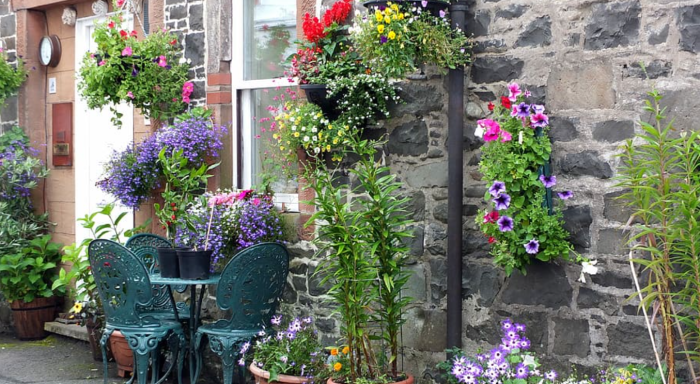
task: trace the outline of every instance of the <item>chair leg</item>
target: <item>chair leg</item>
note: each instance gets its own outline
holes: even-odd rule
[[[138,382],[140,384],[148,384],[148,375],[147,377],[149,362],[149,358],[150,352],[140,353],[135,351],[134,355],[135,363],[135,372],[137,376]]]
[[[104,330],[102,336],[100,340],[100,345],[102,354],[103,362],[103,372],[104,384],[107,384],[108,376],[109,377],[107,356],[106,343],[110,336],[113,331],[111,330]]]
[[[194,351],[191,351],[191,353],[194,353],[196,358],[195,370],[193,382],[190,384],[194,384],[197,382],[202,364],[202,355],[201,344],[204,334],[198,332],[195,337],[195,346]]]
[[[233,372],[238,354],[238,345],[242,340],[234,337],[218,336],[209,335],[210,349],[222,358],[223,368],[224,384],[232,384],[233,380]]]
[[[178,334],[179,340],[179,345],[178,350],[179,352],[177,360],[178,367],[177,368],[177,383],[182,384],[182,376],[185,356],[187,351],[186,346],[187,348],[187,342],[184,333]],[[196,384],[196,379],[194,382],[189,384]]]

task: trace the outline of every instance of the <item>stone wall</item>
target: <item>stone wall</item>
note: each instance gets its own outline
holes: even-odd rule
[[[699,103],[696,90],[700,73],[697,54],[700,49],[700,1],[610,1],[564,0],[548,2],[545,8],[539,0],[477,0],[472,3],[468,28],[476,40],[474,65],[468,72],[465,131],[462,138],[465,148],[463,292],[463,346],[470,351],[497,345],[499,320],[509,317],[526,324],[535,351],[544,355],[548,365],[567,372],[572,364],[585,371],[614,364],[651,361],[651,347],[642,317],[637,315],[637,299],[627,300],[634,292],[621,227],[630,215],[613,199],[620,193],[615,187],[618,145],[639,130],[644,97],[655,81],[678,128],[694,130],[691,113]],[[564,203],[566,225],[577,251],[600,262],[601,272],[579,283],[580,266],[572,264],[532,265],[526,277],[516,273],[509,278],[491,263],[486,239],[475,226],[475,214],[482,205],[486,187],[477,170],[481,141],[473,136],[476,120],[485,116],[487,103],[504,94],[508,82],[519,82],[531,91],[536,102],[545,103],[552,118],[553,171],[558,177],[559,188],[573,190],[575,198]],[[447,79],[429,68],[427,81],[406,81],[399,84],[405,104],[394,107],[392,120],[380,122],[374,129],[389,135],[387,160],[405,186],[403,193],[411,197],[417,226],[411,248],[413,276],[407,294],[415,299],[403,329],[404,367],[422,380],[434,375],[433,364],[444,358],[446,317],[447,150]],[[294,255],[283,308],[284,313],[316,316],[319,330],[329,342],[339,327],[329,305],[321,302],[326,289],[319,284],[320,278],[312,275],[315,264],[311,245],[299,242],[292,247]],[[643,61],[652,80],[646,80],[638,62]]]
[[[207,43],[205,35],[204,8],[206,2],[202,0],[186,1],[188,0],[164,0],[165,4],[165,26],[177,35],[184,49],[184,59],[189,61],[190,69],[189,77],[192,81],[194,85],[194,91],[191,97],[192,105],[198,105],[203,103],[205,99],[206,67],[206,49]]]
[[[9,62],[14,62],[16,59],[16,20],[15,15],[11,10],[9,0],[0,0],[0,46],[3,50]],[[12,96],[5,100],[4,105],[0,106],[0,133],[3,133],[18,124],[17,96]]]

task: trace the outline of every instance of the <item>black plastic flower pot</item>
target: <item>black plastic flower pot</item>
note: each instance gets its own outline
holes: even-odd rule
[[[188,247],[179,247],[177,248],[158,248],[158,266],[160,271],[161,277],[172,278],[176,278],[180,277],[179,266],[179,258],[177,252],[179,250],[192,250]]]
[[[177,252],[179,259],[180,278],[187,279],[204,279],[209,278],[212,250],[199,251],[189,250],[179,250]]]
[[[419,0],[393,0],[392,3],[397,5],[406,4],[410,4],[410,6],[428,11],[432,15],[436,17],[440,17],[440,11],[446,11],[451,3],[438,0],[429,0],[425,1]],[[371,0],[362,2],[362,5],[369,9],[377,9],[381,10],[385,9],[388,5],[389,0]]]
[[[300,87],[305,93],[307,100],[311,103],[320,107],[323,112],[325,117],[330,121],[336,120],[340,115],[340,111],[338,108],[339,96],[330,97],[328,96],[326,84],[301,84]]]

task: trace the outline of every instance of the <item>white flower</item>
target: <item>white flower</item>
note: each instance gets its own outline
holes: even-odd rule
[[[309,136],[304,136],[303,140],[306,142],[308,142],[310,140]]]
[[[291,128],[292,131],[296,131],[297,127],[296,125],[293,125]]]
[[[523,143],[523,131],[520,131],[519,134],[519,139],[518,141],[521,146]]]
[[[181,57],[178,62],[180,63],[178,64],[184,64],[186,63],[186,59],[183,57]]]
[[[589,261],[586,261],[582,262],[582,270],[579,279],[577,280],[583,283],[587,282],[586,281],[585,278],[585,274],[594,275],[598,273],[599,268],[595,266],[597,264],[597,260],[593,260]]]
[[[535,359],[533,356],[529,355],[523,355],[523,364],[534,367],[536,366]]]
[[[480,138],[484,138],[483,137],[485,131],[484,128],[480,125],[478,125],[474,133],[475,136]]]

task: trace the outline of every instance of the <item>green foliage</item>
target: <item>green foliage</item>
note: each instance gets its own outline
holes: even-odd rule
[[[404,207],[408,199],[397,196],[401,185],[390,172],[389,168],[381,165],[375,159],[377,142],[357,139],[350,135],[350,147],[359,161],[349,170],[359,183],[354,188],[338,183],[336,174],[320,166],[315,169],[309,179],[316,194],[315,200],[316,212],[308,222],[325,223],[318,228],[319,235],[316,241],[319,247],[319,256],[323,256],[317,272],[323,276],[323,282],[332,284],[328,293],[342,319],[343,344],[349,348],[347,366],[332,367],[334,377],[342,377],[350,383],[361,377],[376,379],[383,373],[390,373],[396,377],[396,357],[398,353],[398,331],[403,321],[403,312],[410,299],[402,296],[401,291],[409,276],[408,271],[404,270],[407,249],[402,240],[410,236],[406,228],[411,222]],[[384,340],[387,349],[383,350],[378,343],[371,342],[378,339]],[[380,330],[367,328],[370,322],[378,323]],[[350,199],[351,194],[365,194],[354,200]]]
[[[173,240],[176,227],[181,225],[191,230],[196,230],[187,213],[187,209],[195,202],[196,198],[205,192],[207,179],[213,176],[208,172],[217,167],[220,163],[209,165],[205,163],[196,168],[189,167],[187,158],[183,156],[183,150],[175,150],[168,156],[164,147],[160,152],[158,161],[161,166],[165,182],[165,188],[161,195],[164,201],[163,207],[159,203],[154,204],[156,215],[166,229],[168,238]]]
[[[681,346],[689,358],[696,362],[700,361],[700,317],[700,208],[700,178],[697,173],[700,168],[700,135],[696,132],[678,132],[666,115],[667,109],[659,105],[663,97],[656,89],[652,89],[643,109],[650,114],[650,122],[640,121],[642,132],[624,144],[619,158],[621,163],[617,186],[623,188],[625,193],[620,197],[630,209],[634,220],[633,232],[629,239],[631,249],[645,258],[637,258],[632,261],[643,267],[648,278],[640,293],[643,297],[640,305],[657,310],[662,320],[662,333],[664,340],[664,353],[669,370],[669,378],[675,377],[674,344],[676,322],[682,324]]]
[[[61,294],[63,289],[52,289],[53,281],[57,278],[55,269],[60,258],[60,245],[51,241],[51,235],[47,234],[42,236],[31,239],[28,245],[24,247],[17,254],[6,254],[0,258],[0,290],[8,301],[22,300],[29,303],[38,297],[50,297],[56,294]]]
[[[2,106],[7,98],[16,94],[21,86],[28,76],[28,73],[24,66],[24,61],[20,58],[18,58],[16,64],[11,64],[7,62],[7,55],[3,53],[0,47],[0,106]]]
[[[97,52],[87,52],[83,58],[79,73],[78,89],[91,109],[103,108],[108,105],[113,115],[112,122],[121,127],[121,115],[115,107],[123,101],[140,109],[145,116],[161,120],[178,115],[187,106],[183,100],[183,86],[187,79],[189,66],[182,59],[176,35],[164,30],[157,30],[142,39],[137,39],[136,32],[122,29],[122,16],[116,14],[96,26],[93,36],[97,45]]]

